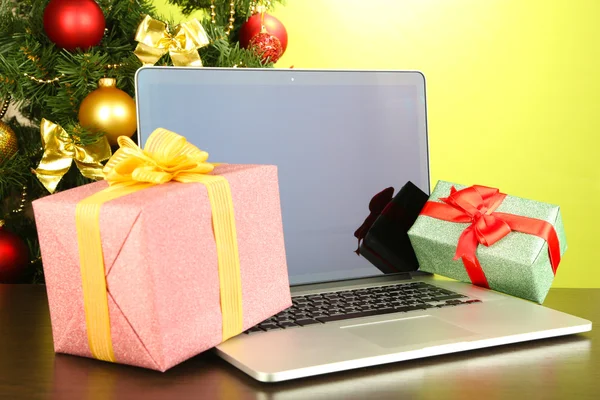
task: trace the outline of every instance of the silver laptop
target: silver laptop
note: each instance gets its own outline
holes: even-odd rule
[[[259,381],[274,382],[375,365],[587,331],[591,329],[591,322],[522,300],[467,284],[438,279],[420,272],[385,274],[364,258],[354,253],[357,243],[353,234],[368,214],[368,205],[373,195],[390,186],[398,188],[409,181],[428,194],[430,190],[428,155],[425,80],[421,73],[409,71],[354,71],[279,69],[239,69],[148,67],[139,70],[136,76],[136,100],[138,111],[138,141],[143,144],[153,130],[162,127],[186,136],[192,143],[209,152],[211,161],[257,164],[274,164],[278,166],[286,251],[294,307],[218,346],[215,351],[224,359]]]

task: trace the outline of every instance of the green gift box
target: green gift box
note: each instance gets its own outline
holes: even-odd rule
[[[567,244],[559,206],[502,194],[497,189],[480,186],[467,187],[443,181],[439,181],[420,215],[408,233],[419,263],[420,270],[475,284],[539,303],[543,302],[552,284],[560,258],[566,250]]]

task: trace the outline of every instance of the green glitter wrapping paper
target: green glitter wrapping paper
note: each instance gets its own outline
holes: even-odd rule
[[[513,231],[490,247],[479,244],[476,254],[491,289],[539,303],[543,303],[554,278],[548,252],[548,246],[545,240],[537,236]],[[417,257],[421,270],[469,283],[471,282],[461,259],[453,260],[460,235],[470,223],[455,223],[420,215],[408,233],[409,237]],[[561,258],[567,248],[567,244],[559,206],[548,204],[508,195],[495,211],[544,220],[554,225],[559,241]],[[439,180],[428,201],[442,202],[438,198],[449,196],[452,185],[458,190],[464,189],[465,186]]]

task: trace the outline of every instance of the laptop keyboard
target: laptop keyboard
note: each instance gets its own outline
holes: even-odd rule
[[[286,329],[370,316],[424,310],[432,308],[440,308],[480,302],[479,300],[422,282],[415,282],[391,285],[293,297],[291,307],[244,332],[248,334],[280,329]]]

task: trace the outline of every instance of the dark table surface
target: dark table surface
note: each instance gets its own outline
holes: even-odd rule
[[[164,373],[54,353],[45,287],[30,285],[0,285],[0,399],[189,399],[360,399],[383,398],[432,399],[575,399],[600,398],[600,329],[582,334],[416,360],[275,384],[265,384],[254,381],[208,351]],[[545,302],[545,306],[576,315],[594,322],[600,320],[600,289],[552,289]]]

